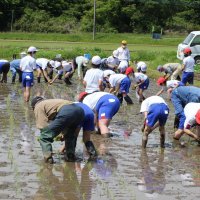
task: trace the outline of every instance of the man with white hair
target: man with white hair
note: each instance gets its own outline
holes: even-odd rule
[[[160,72],[164,72],[165,74],[165,78],[168,79],[171,75],[171,80],[181,80],[182,72],[182,65],[179,63],[167,63],[163,65],[159,65],[157,68],[158,71]]]

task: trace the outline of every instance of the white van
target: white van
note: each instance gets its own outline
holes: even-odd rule
[[[191,56],[195,59],[195,63],[198,64],[200,64],[200,31],[192,31],[185,39],[183,42],[178,45],[177,56],[178,59],[182,60],[184,57],[183,50],[187,47],[191,48],[192,54]]]

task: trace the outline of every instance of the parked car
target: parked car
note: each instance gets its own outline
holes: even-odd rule
[[[198,64],[200,64],[200,31],[192,31],[185,39],[183,42],[178,45],[177,56],[178,59],[182,60],[184,56],[183,54],[183,50],[187,47],[191,48],[192,54],[191,56],[195,59],[195,63]]]

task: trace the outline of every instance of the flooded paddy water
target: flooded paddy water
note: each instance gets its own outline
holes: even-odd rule
[[[141,150],[141,128],[143,120],[142,114],[139,114],[140,106],[135,96],[135,91],[131,91],[131,96],[134,101],[134,105],[128,106],[124,103],[117,114],[113,119],[110,126],[111,131],[119,135],[110,139],[104,139],[97,135],[92,135],[92,139],[99,153],[99,159],[95,162],[88,162],[85,148],[82,142],[82,134],[79,135],[76,151],[77,156],[81,158],[79,162],[71,163],[67,163],[63,161],[63,157],[57,153],[62,142],[53,142],[55,164],[51,165],[43,163],[43,157],[40,146],[37,140],[38,131],[35,126],[35,119],[30,104],[24,104],[22,96],[22,89],[20,84],[11,85],[9,79],[9,83],[0,85],[0,191],[0,199],[7,200],[23,199],[32,200],[67,200],[123,200],[164,199],[171,200],[175,199],[180,200],[200,199],[200,147],[191,139],[187,137],[183,137],[185,145],[181,145],[174,143],[172,138],[173,132],[173,121],[174,117],[172,103],[167,101],[170,107],[170,113],[166,128],[166,149],[160,149],[159,144],[159,133],[156,129],[149,137],[148,145],[146,150]],[[78,84],[76,79],[73,79],[73,86],[66,86],[60,81],[48,87],[45,83],[37,84],[36,82],[32,91],[32,96],[37,95],[41,95],[47,98],[62,98],[75,101],[78,93],[83,90],[82,85]],[[155,94],[160,89],[151,80],[150,88],[146,93],[146,97]]]

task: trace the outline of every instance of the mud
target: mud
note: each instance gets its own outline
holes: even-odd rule
[[[172,140],[173,128],[173,121],[174,117],[171,102],[168,102],[170,109],[169,119],[166,126],[166,147],[163,151],[159,146],[159,133],[156,129],[149,137],[148,145],[146,150],[141,150],[141,129],[143,117],[139,112],[140,106],[135,96],[135,91],[131,91],[131,96],[135,103],[133,106],[128,106],[124,102],[118,113],[113,119],[111,123],[110,128],[117,136],[111,139],[103,139],[97,135],[92,135],[92,139],[99,152],[99,159],[95,162],[87,162],[88,155],[82,142],[82,134],[79,135],[76,154],[81,160],[75,163],[64,163],[63,156],[58,154],[58,149],[62,143],[58,142],[53,142],[55,165],[50,165],[44,164],[41,149],[37,140],[37,136],[38,132],[35,126],[35,120],[30,105],[23,102],[21,85],[8,83],[5,85],[0,85],[0,174],[0,199],[7,200],[23,199],[38,200],[44,200],[48,199],[53,200],[95,200],[99,199],[104,200],[130,200],[157,199],[170,200],[175,199],[194,200],[200,198],[200,147],[191,139],[186,136],[182,138],[184,145],[177,144]],[[38,84],[36,82],[31,95],[42,95],[47,98],[64,98],[70,100],[75,101],[78,93],[83,89],[76,79],[72,79],[74,85],[66,87],[63,83],[58,81],[53,86],[48,86],[44,83]],[[146,96],[154,95],[159,90],[151,79],[150,89],[146,92]],[[166,94],[162,96],[166,99]]]

